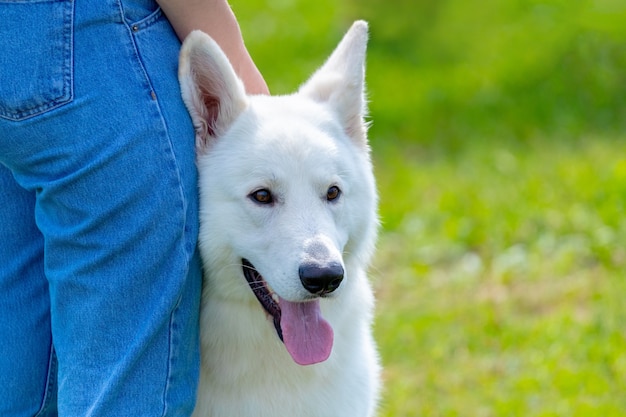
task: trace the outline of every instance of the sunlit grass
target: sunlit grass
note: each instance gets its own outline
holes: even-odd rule
[[[626,411],[626,326],[625,280],[626,252],[626,222],[622,215],[626,201],[626,182],[622,176],[626,159],[626,144],[620,141],[592,140],[578,143],[535,143],[531,146],[489,145],[470,148],[451,157],[416,152],[385,162],[386,154],[380,158],[379,182],[382,198],[382,218],[387,220],[387,231],[382,237],[374,275],[379,301],[376,332],[386,366],[386,395],[383,415],[394,416],[553,416],[624,415]],[[386,163],[398,167],[398,158],[404,162],[400,170],[388,169]]]

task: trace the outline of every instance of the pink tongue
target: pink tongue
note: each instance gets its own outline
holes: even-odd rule
[[[319,304],[319,300],[299,303],[290,302],[280,298],[279,303],[281,310],[281,325],[283,340],[287,350],[295,362],[301,365],[309,365],[325,361],[329,356],[331,352],[334,338],[333,331],[330,325],[321,315]]]

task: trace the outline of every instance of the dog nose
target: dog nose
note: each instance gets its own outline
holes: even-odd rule
[[[302,284],[306,290],[315,295],[324,295],[332,292],[336,290],[343,280],[344,270],[341,264],[337,263],[331,263],[323,265],[312,263],[307,263],[299,266],[299,274]]]

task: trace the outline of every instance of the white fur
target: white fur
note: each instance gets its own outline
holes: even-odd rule
[[[365,273],[374,246],[377,228],[377,199],[366,137],[364,86],[364,64],[367,39],[367,23],[360,21],[355,23],[326,63],[295,94],[287,96],[246,96],[243,87],[224,54],[210,37],[198,31],[189,34],[182,47],[179,74],[183,97],[196,127],[201,201],[200,246],[205,272],[201,319],[202,366],[195,417],[279,416],[300,417],[357,417],[374,415],[378,398],[380,369],[371,329],[374,299]],[[326,256],[337,260],[345,267],[344,279],[339,289],[320,300],[322,313],[334,329],[334,342],[331,356],[324,362],[304,367],[295,363],[278,337],[271,320],[253,294],[242,273],[241,258],[249,259],[276,293],[291,301],[305,300],[309,295],[299,280],[298,266],[321,250]],[[276,202],[268,206],[257,205],[248,195],[261,188],[271,190]],[[327,202],[326,191],[335,184],[343,191],[338,201]]]

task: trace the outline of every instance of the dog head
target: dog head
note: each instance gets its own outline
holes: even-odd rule
[[[277,333],[296,362],[310,364],[325,360],[331,352],[333,334],[331,326],[321,315],[320,300],[339,297],[350,288],[350,265],[356,263],[367,264],[374,244],[376,229],[376,194],[366,135],[364,84],[364,67],[368,24],[356,21],[327,61],[295,94],[284,96],[248,96],[225,55],[210,37],[200,31],[192,32],[184,42],[181,52],[179,76],[183,96],[196,130],[201,210],[200,248],[212,288],[228,297],[250,298],[253,293],[272,317]],[[221,282],[222,271],[238,264],[238,282]]]

